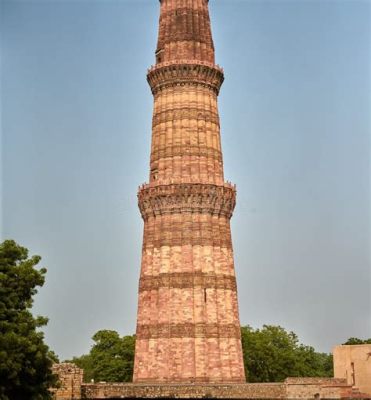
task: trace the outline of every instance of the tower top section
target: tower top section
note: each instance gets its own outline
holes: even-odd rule
[[[208,0],[160,0],[161,5],[158,40],[156,54],[156,64],[167,62],[190,60],[210,63],[214,64],[215,61],[214,50],[208,6]]]

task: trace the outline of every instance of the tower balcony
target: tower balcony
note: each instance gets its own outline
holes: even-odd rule
[[[147,80],[151,88],[152,93],[155,94],[164,88],[173,86],[190,84],[207,86],[211,89],[218,95],[222,84],[224,80],[224,74],[223,70],[219,65],[197,60],[176,60],[178,61],[165,62],[157,64],[149,69],[147,75]]]
[[[227,182],[222,185],[207,184],[199,183],[191,183],[147,184],[140,186],[138,192],[138,204],[143,220],[147,221],[149,217],[168,214],[195,213],[223,216],[229,219],[232,217],[236,202],[236,186],[229,182]]]

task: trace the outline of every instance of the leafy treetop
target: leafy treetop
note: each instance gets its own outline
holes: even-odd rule
[[[329,377],[333,376],[332,358],[331,354],[321,353],[316,352],[313,347],[304,345],[299,342],[297,335],[293,332],[289,332],[280,326],[264,325],[261,329],[257,329],[247,326],[241,328],[243,353],[246,374],[248,382],[278,382],[283,380],[288,377],[316,377],[318,376]]]
[[[44,342],[44,334],[37,329],[47,324],[47,317],[33,317],[30,311],[33,301],[33,297],[37,292],[37,287],[43,286],[45,280],[46,268],[38,270],[34,267],[39,263],[41,258],[37,256],[28,257],[28,249],[20,246],[13,240],[7,240],[0,244],[0,400],[45,400],[51,398],[48,388],[56,383],[56,379],[51,370],[52,361],[48,347]]]
[[[343,344],[346,345],[358,345],[367,344],[371,344],[371,338],[363,340],[358,338],[352,337],[351,337]]]
[[[92,338],[94,343],[89,354],[73,358],[72,362],[84,370],[84,380],[90,382],[92,379],[97,382],[101,381],[112,382],[130,382],[132,378],[134,358],[135,336],[126,336],[120,337],[116,331],[108,330],[100,330]]]

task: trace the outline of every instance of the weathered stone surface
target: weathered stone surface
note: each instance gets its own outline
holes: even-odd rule
[[[54,374],[58,375],[59,379],[59,388],[51,390],[56,400],[62,400],[81,399],[82,394],[81,391],[83,379],[83,370],[79,368],[73,363],[62,363],[60,364],[54,364],[52,368]]]
[[[54,365],[54,371],[59,374],[62,386],[59,390],[54,391],[56,400],[107,399],[149,399],[153,398],[166,399],[252,399],[268,399],[307,400],[334,399],[353,400],[357,399],[370,400],[371,396],[362,394],[344,379],[324,378],[288,378],[282,383],[240,384],[212,383],[202,380],[200,384],[197,380],[189,384],[180,383],[164,384],[146,382],[145,384],[138,383],[134,384],[126,383],[82,383],[82,371],[70,364]]]
[[[84,385],[83,392],[85,397],[91,399],[122,398],[137,398],[190,399],[285,399],[285,385],[280,383],[276,384],[232,384],[214,385],[205,383],[201,385],[196,383],[192,385],[181,384],[165,385],[154,385],[148,384],[144,385],[136,384],[110,384]]]
[[[176,61],[180,59],[190,59],[194,58],[200,61],[205,61],[210,63],[214,63],[214,49],[211,31],[207,0],[163,0],[161,3],[161,10],[159,32],[156,54],[156,62]]]
[[[371,344],[365,344],[361,345],[346,345],[336,346],[333,351],[334,361],[334,371],[335,377],[345,379],[347,383],[356,386],[360,391],[369,394],[371,397]]]

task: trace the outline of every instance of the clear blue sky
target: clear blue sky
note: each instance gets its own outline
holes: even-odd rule
[[[370,1],[318,1],[212,0],[210,6],[217,62],[225,68],[226,79],[219,100],[226,177],[238,186],[238,203],[232,224],[239,293],[241,323],[259,327],[264,323],[281,325],[298,333],[301,341],[326,352],[350,336],[371,337],[370,208],[370,7]],[[152,97],[146,82],[146,70],[154,61],[159,9],[158,0],[44,1],[0,0],[1,22],[2,238],[12,238],[43,257],[42,264],[48,268],[46,283],[37,296],[34,311],[50,318],[46,333],[47,342],[63,359],[89,351],[91,337],[98,329],[114,329],[123,334],[134,334],[142,235],[142,223],[136,203],[137,186],[148,179],[152,108]]]

